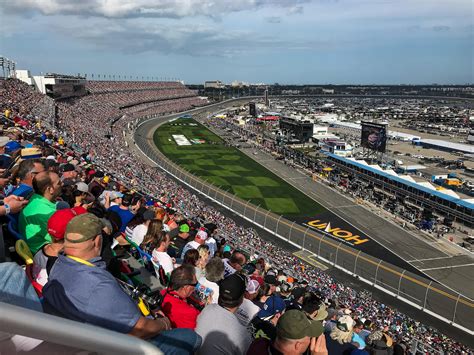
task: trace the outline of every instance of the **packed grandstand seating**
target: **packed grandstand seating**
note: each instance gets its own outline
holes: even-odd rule
[[[12,174],[0,180],[8,209],[0,205],[0,215],[10,227],[10,238],[24,239],[35,255],[32,277],[45,312],[149,339],[160,348],[174,350],[162,339],[165,332],[186,344],[188,354],[198,349],[200,354],[227,353],[269,354],[284,353],[293,345],[302,353],[310,346],[312,354],[407,354],[414,339],[426,347],[421,353],[449,352],[455,354],[469,354],[471,350],[433,328],[414,320],[390,306],[377,301],[367,292],[359,292],[339,282],[330,275],[304,263],[290,253],[260,238],[255,230],[241,226],[156,169],[145,164],[128,149],[122,133],[128,124],[142,115],[163,114],[186,110],[196,105],[199,99],[182,95],[134,115],[119,107],[128,100],[117,92],[154,87],[162,89],[167,96],[170,83],[130,82],[93,82],[88,85],[90,95],[78,99],[57,103],[57,128],[51,127],[51,101],[17,80],[0,80],[0,108],[3,113],[3,132],[0,136],[0,145],[4,153],[1,168]],[[112,276],[129,281],[120,255],[139,252],[137,257],[163,284],[160,313],[153,319],[143,317]],[[113,300],[109,305],[93,305],[94,316],[67,306],[61,296],[78,308],[91,292],[97,292],[97,298]],[[102,265],[100,259],[106,262],[107,270],[94,272],[95,277],[84,277],[83,268]],[[180,84],[172,83],[177,91],[187,95],[190,91]],[[3,292],[9,286],[1,284],[0,301],[4,301]],[[38,207],[47,213],[35,218]],[[9,340],[0,336],[0,346]]]

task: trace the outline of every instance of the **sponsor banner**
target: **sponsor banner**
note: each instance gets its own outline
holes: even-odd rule
[[[205,144],[206,142],[206,141],[202,139],[192,138],[194,139],[190,139],[190,142],[193,144]]]
[[[189,146],[193,144],[183,135],[172,135],[173,138],[178,146]]]
[[[332,225],[330,220],[326,221],[318,219],[314,219],[303,224],[308,226],[312,229],[322,231],[331,236],[341,240],[347,244],[352,246],[360,245],[371,241],[369,238],[360,236],[361,233],[356,232],[347,230],[343,228],[337,226],[337,222],[333,222]]]
[[[190,122],[188,123],[170,123],[171,126],[199,126],[197,125],[199,124]]]

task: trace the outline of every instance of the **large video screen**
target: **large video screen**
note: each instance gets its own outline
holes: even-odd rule
[[[361,133],[361,146],[365,148],[380,152],[385,152],[386,148],[387,132],[387,125],[367,122],[362,122],[361,124],[362,128]]]

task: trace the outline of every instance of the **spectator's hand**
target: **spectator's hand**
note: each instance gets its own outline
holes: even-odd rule
[[[24,206],[28,203],[28,200],[26,200],[22,197],[17,196],[13,195],[10,195],[4,199],[4,203],[8,204],[10,207],[11,214],[15,214],[20,212]]]
[[[328,355],[328,351],[326,345],[325,335],[321,334],[318,338],[311,338],[310,347],[310,354],[313,355]]]

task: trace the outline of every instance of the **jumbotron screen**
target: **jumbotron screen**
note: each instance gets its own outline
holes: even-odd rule
[[[387,125],[368,122],[361,122],[361,146],[365,148],[380,152],[385,152],[386,148],[387,132]]]

